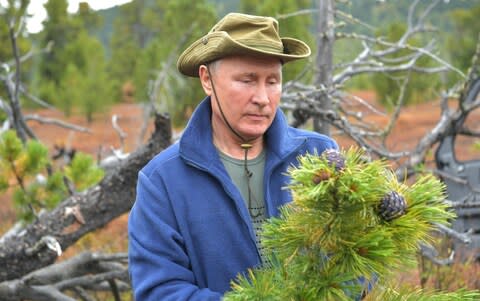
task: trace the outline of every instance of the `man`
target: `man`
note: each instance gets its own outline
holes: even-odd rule
[[[282,64],[310,56],[310,48],[303,42],[295,39],[279,37],[277,21],[273,18],[232,13],[227,15],[214,26],[208,34],[195,42],[182,53],[177,64],[179,71],[188,76],[198,77],[207,96],[195,110],[180,140],[159,154],[139,172],[137,198],[129,218],[129,264],[135,298],[140,301],[155,300],[220,300],[238,274],[262,264],[263,256],[259,238],[259,229],[266,218],[279,215],[279,208],[292,199],[285,187],[289,182],[286,169],[297,162],[297,157],[308,152],[320,153],[329,148],[338,148],[336,143],[326,136],[289,127],[282,111],[278,108],[282,89]]]

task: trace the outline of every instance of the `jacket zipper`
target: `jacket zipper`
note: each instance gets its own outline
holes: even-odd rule
[[[193,161],[185,158],[183,158],[186,162],[189,165],[197,169],[205,172],[213,176],[214,177],[219,181],[222,186],[224,191],[228,196],[235,204],[236,209],[248,231],[251,243],[253,243],[253,245],[255,249],[257,254],[258,260],[260,263],[262,262],[260,254],[258,249],[256,246],[255,235],[253,227],[253,224],[250,217],[247,221],[245,218],[244,218],[238,205],[238,203],[234,196],[230,193],[229,189],[227,189],[223,181],[217,176],[206,168],[202,166],[199,165]]]

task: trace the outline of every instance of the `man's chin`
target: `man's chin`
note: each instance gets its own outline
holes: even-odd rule
[[[253,131],[253,130],[248,131],[244,131],[242,135],[246,140],[253,140],[257,139],[265,134],[266,130],[266,129],[261,129]]]

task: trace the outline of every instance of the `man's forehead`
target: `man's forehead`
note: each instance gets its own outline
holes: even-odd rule
[[[269,70],[273,72],[277,72],[281,73],[282,67],[282,63],[279,59],[270,57],[243,56],[230,56],[219,59],[212,64],[216,67],[222,65],[223,69],[230,70],[236,70],[240,72],[247,73],[257,73],[263,70]]]
[[[219,61],[256,61],[277,63],[277,62],[281,65],[284,63],[279,58],[271,56],[251,55],[228,55],[216,60]]]

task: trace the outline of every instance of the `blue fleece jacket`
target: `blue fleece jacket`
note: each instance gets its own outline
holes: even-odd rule
[[[136,201],[130,213],[128,226],[129,242],[129,266],[135,300],[142,301],[220,300],[238,274],[260,264],[261,260],[255,244],[255,235],[248,211],[240,193],[231,180],[220,159],[212,140],[210,97],[206,97],[196,109],[179,142],[172,145],[154,158],[139,172]],[[297,156],[307,153],[320,153],[328,148],[338,148],[337,144],[326,136],[289,127],[282,111],[278,110],[271,126],[266,133],[266,160],[264,178],[264,188],[267,217],[278,216],[280,207],[291,200],[291,195],[285,187],[289,182],[286,171],[289,166],[297,164]]]

